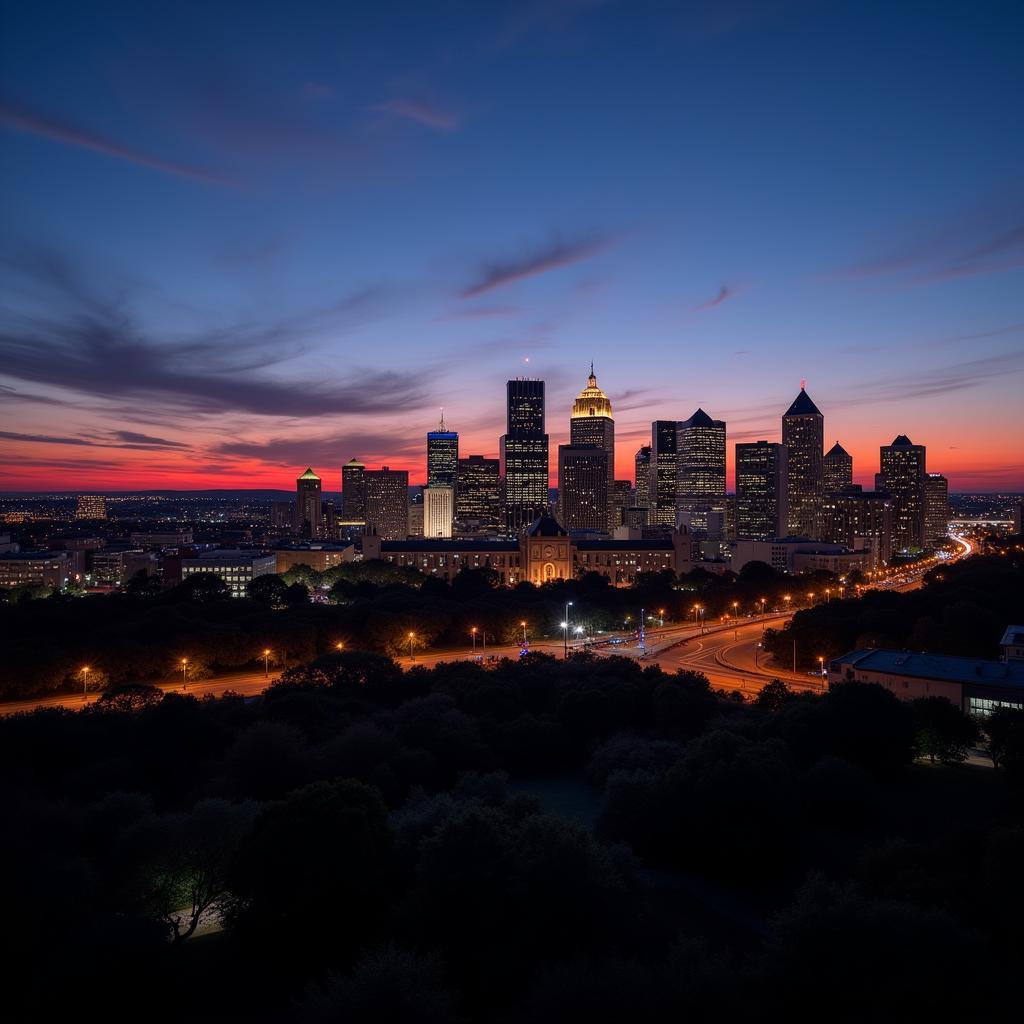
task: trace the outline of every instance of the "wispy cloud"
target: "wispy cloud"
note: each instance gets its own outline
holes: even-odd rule
[[[16,130],[42,137],[67,145],[90,150],[112,158],[132,163],[168,174],[207,183],[222,185],[234,184],[225,178],[207,170],[168,160],[119,144],[67,122],[33,111],[4,100],[0,100],[0,122]]]
[[[40,434],[0,431],[0,439],[22,442],[73,446],[78,447],[110,448],[130,450],[156,451],[189,449],[188,445],[181,443],[126,431],[116,431],[111,435],[116,441],[75,436],[60,436]]]
[[[461,119],[454,113],[423,102],[405,99],[394,99],[371,106],[372,110],[412,121],[424,126],[446,133],[456,132],[461,126]]]
[[[716,307],[721,305],[736,295],[737,289],[730,286],[722,286],[714,297],[692,308],[691,312],[702,312]]]
[[[520,307],[510,306],[490,306],[488,307],[476,307],[454,310],[436,316],[433,322],[437,323],[464,320],[474,320],[504,318],[517,315],[523,311]]]
[[[352,457],[366,458],[378,457],[393,458],[397,461],[422,455],[422,442],[403,433],[361,432],[347,432],[343,434],[315,438],[303,437],[273,437],[257,440],[238,440],[225,442],[213,448],[212,453],[286,467],[304,465],[337,466]]]
[[[461,299],[470,299],[507,285],[574,264],[592,257],[608,247],[614,241],[609,235],[586,238],[566,242],[559,239],[516,258],[486,262],[481,267],[476,279],[459,293]]]

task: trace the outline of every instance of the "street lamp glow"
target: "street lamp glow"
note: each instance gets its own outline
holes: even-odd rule
[[[187,688],[187,672],[188,658],[184,657],[181,660],[183,680],[183,689]]]

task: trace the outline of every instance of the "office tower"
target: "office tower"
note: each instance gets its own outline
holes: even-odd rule
[[[366,468],[364,464],[353,458],[342,467],[342,517],[347,522],[365,521],[366,504],[365,475]]]
[[[851,455],[837,442],[823,458],[823,489],[825,494],[832,494],[837,493],[853,484],[853,460]]]
[[[559,445],[558,452],[559,512],[562,526],[569,532],[608,532],[610,516],[610,501],[608,483],[609,452],[595,445]]]
[[[785,536],[788,531],[787,502],[787,450],[785,445],[764,441],[749,443],[737,443],[736,448],[736,537],[742,539],[771,540]]]
[[[75,516],[75,520],[105,520],[107,516],[105,496],[82,495],[77,497]]]
[[[409,538],[424,537],[424,519],[425,515],[424,496],[424,488],[414,488],[410,495],[407,510],[407,532]]]
[[[337,510],[334,502],[323,502],[322,507],[322,536],[329,538],[337,539],[339,535],[338,530],[338,521]]]
[[[787,448],[787,496],[788,534],[813,539],[820,538],[819,511],[823,488],[823,416],[802,386],[800,392],[782,418],[782,442]]]
[[[726,461],[726,425],[724,421],[714,420],[700,408],[690,418],[677,424],[678,479],[677,502],[679,511],[688,515],[693,529],[707,531],[707,511],[713,507],[720,507],[725,495]]]
[[[453,486],[427,486],[423,490],[423,534],[425,538],[451,538],[453,533],[455,494]]]
[[[925,473],[923,480],[922,496],[923,500],[923,540],[926,547],[934,547],[948,537],[948,529],[950,516],[948,496],[948,480],[940,473]]]
[[[549,503],[549,443],[545,428],[545,403],[544,382],[539,380],[517,379],[507,381],[507,433],[501,437],[501,465],[505,494],[505,526],[508,533],[516,534],[546,511]]]
[[[893,508],[891,496],[885,491],[863,491],[855,484],[842,491],[825,495],[822,507],[822,539],[831,543],[843,544],[852,550],[870,547],[874,549],[878,560],[887,561],[892,557]]]
[[[459,531],[469,533],[496,533],[501,526],[502,516],[499,460],[472,455],[459,459],[457,480],[456,517]]]
[[[608,452],[607,467],[608,476],[607,491],[609,499],[608,516],[608,529],[612,529],[614,514],[612,508],[612,498],[614,490],[614,422],[611,402],[605,393],[598,387],[592,362],[587,385],[576,398],[571,412],[570,425],[570,447],[593,446]],[[562,485],[559,481],[560,497]]]
[[[676,421],[653,421],[652,426],[652,439],[650,459],[649,508],[648,520],[651,525],[675,527],[677,523],[678,462]]]
[[[309,467],[307,469],[296,481],[295,532],[306,538],[319,538],[322,534],[322,481]]]
[[[366,470],[364,474],[365,486],[367,531],[373,531],[383,540],[405,540],[409,530],[409,510],[408,471],[392,470],[385,466],[378,470]]]
[[[457,484],[459,434],[446,429],[442,410],[438,430],[427,432],[427,487],[447,487],[456,490]]]
[[[906,435],[898,435],[890,445],[880,447],[880,466],[879,479],[883,488],[892,496],[893,510],[893,545],[895,550],[918,549],[923,545],[923,485],[926,469],[926,446],[914,445]]]
[[[643,446],[636,452],[634,460],[635,472],[634,481],[635,485],[634,508],[649,509],[651,502],[651,458],[652,450],[651,446]]]
[[[634,507],[634,494],[632,485],[629,480],[614,480],[611,503],[612,507],[612,518],[610,526],[613,530],[624,523],[626,509]]]
[[[270,508],[270,522],[273,529],[280,531],[291,532],[295,525],[295,504],[291,501],[272,501]]]

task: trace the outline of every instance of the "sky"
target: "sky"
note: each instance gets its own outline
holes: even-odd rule
[[[803,380],[825,418],[826,450],[837,440],[853,455],[855,480],[871,487],[880,447],[901,433],[928,447],[928,470],[946,473],[953,490],[1024,490],[1024,10],[1019,3],[631,2],[556,0],[478,3],[59,3],[5,4],[0,38],[0,490],[102,490],[289,487],[308,465],[337,491],[341,464],[353,457],[425,477],[425,436],[443,411],[465,454],[497,455],[509,377],[544,378],[553,470],[591,360],[616,412],[616,476],[628,479],[654,419],[686,419],[698,406],[727,423],[730,483],[734,442],[780,438],[780,419]]]

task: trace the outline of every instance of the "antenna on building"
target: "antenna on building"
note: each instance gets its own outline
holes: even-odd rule
[[[440,415],[439,432],[445,432],[444,409],[442,406],[440,409]]]
[[[801,390],[804,390],[806,387],[806,382],[807,384],[806,378],[801,378],[800,383]]]

